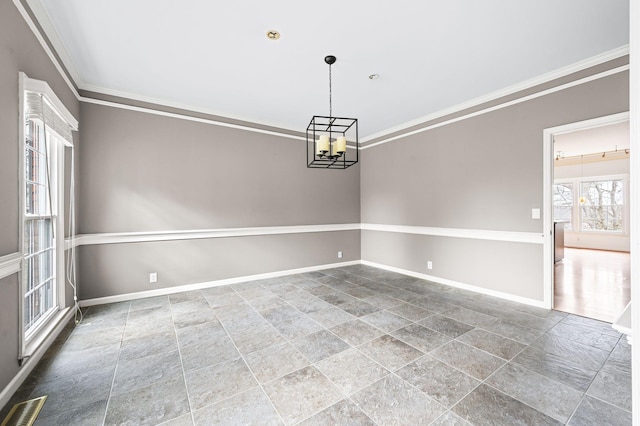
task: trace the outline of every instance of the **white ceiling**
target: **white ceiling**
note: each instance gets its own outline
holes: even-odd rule
[[[571,157],[590,154],[614,151],[621,151],[630,148],[630,130],[629,121],[625,121],[620,123],[567,133],[554,136],[554,153],[561,151],[564,157]]]
[[[330,53],[339,59],[333,67],[333,115],[358,118],[361,137],[372,136],[391,128],[626,45],[629,37],[628,0],[430,0],[360,1],[326,0],[312,3],[298,0],[250,0],[240,1],[186,0],[27,0],[79,88],[204,111],[218,115],[302,131],[312,116],[328,114],[328,67],[322,59]],[[264,33],[272,28],[281,32],[281,40],[269,41]],[[367,77],[375,72],[381,76],[374,81]]]

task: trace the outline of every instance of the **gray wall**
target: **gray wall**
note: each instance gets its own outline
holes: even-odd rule
[[[304,141],[82,102],[81,119],[83,146],[80,158],[82,169],[79,230],[83,234],[122,232],[165,231],[250,227],[360,223],[360,173],[357,165],[343,171],[306,169]],[[359,230],[302,235],[279,235],[217,239],[80,246],[80,297],[85,299],[282,270],[360,259]],[[148,281],[148,272],[159,272],[159,283],[152,286]],[[337,250],[343,250],[345,257],[337,260]]]
[[[1,1],[0,6],[0,257],[19,251],[19,224],[18,169],[21,158],[19,151],[18,130],[19,123],[18,72],[23,70],[29,77],[46,81],[73,115],[79,118],[79,103],[50,60],[16,8],[11,1]],[[17,373],[19,369],[17,362],[19,321],[18,314],[18,284],[17,273],[0,280],[0,390],[5,388]]]
[[[543,208],[543,129],[625,111],[629,108],[628,72],[623,72],[531,100],[364,150],[361,165],[362,223],[538,233],[542,233],[543,221],[531,219],[531,208]],[[362,230],[362,259],[374,262],[537,300],[542,300],[542,245],[421,236]],[[426,268],[427,259],[435,262],[433,271]]]

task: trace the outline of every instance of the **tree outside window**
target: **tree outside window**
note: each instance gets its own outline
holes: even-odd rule
[[[581,191],[584,202],[581,207],[581,231],[598,231],[623,232],[624,228],[623,219],[623,205],[624,201],[623,192],[623,181],[620,179],[616,180],[590,181],[582,182]]]
[[[554,221],[566,221],[565,229],[569,230],[572,229],[572,224],[573,194],[573,183],[561,183],[554,185]]]

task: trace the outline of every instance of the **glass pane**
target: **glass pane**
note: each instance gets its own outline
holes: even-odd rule
[[[573,206],[573,185],[570,183],[564,183],[560,184],[554,184],[554,206]]]
[[[605,181],[582,182],[582,194],[584,198],[584,203],[581,209],[582,219],[582,230],[622,232],[623,228],[622,214],[623,210],[623,187],[622,180],[609,180]]]
[[[27,255],[49,248],[53,248],[52,227],[52,219],[39,219],[37,220],[31,220],[25,221],[24,237],[24,250]]]

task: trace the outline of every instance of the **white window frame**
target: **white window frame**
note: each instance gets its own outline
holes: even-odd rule
[[[569,178],[554,180],[553,184],[572,183],[573,187],[572,225],[571,229],[567,229],[567,231],[576,233],[593,234],[610,235],[629,236],[630,229],[629,184],[629,174],[618,174],[614,175],[592,176]],[[585,182],[608,181],[606,180],[622,180],[623,186],[623,228],[622,232],[618,231],[594,230],[582,230],[582,218],[581,207],[579,200],[582,190],[582,183]]]
[[[52,174],[50,185],[55,188],[53,203],[55,203],[54,229],[56,290],[57,307],[39,321],[34,329],[27,335],[25,330],[24,303],[26,290],[25,269],[24,225],[26,216],[25,175],[25,96],[26,92],[35,92],[42,95],[45,102],[64,120],[68,123],[72,130],[78,130],[78,122],[66,108],[46,82],[29,78],[20,71],[19,76],[19,167],[19,214],[19,252],[22,257],[22,272],[19,276],[19,352],[18,357],[21,362],[32,355],[45,340],[62,319],[70,308],[65,307],[66,303],[65,286],[65,241],[64,218],[67,213],[67,208],[64,204],[65,196],[64,180],[65,166],[65,147],[73,147],[73,143],[56,134],[52,129],[47,129],[50,136],[50,148],[51,161],[56,162],[51,169]]]

